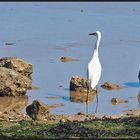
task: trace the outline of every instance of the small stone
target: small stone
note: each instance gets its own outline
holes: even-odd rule
[[[112,117],[110,116],[107,114],[106,114],[101,118],[104,119],[110,119]]]
[[[85,115],[85,113],[83,112],[78,112],[77,115]]]
[[[64,119],[60,119],[60,123],[63,123],[67,121]]]
[[[89,116],[88,118],[87,116],[84,120],[85,122],[90,120]]]

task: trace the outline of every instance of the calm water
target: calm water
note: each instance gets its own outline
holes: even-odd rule
[[[20,2],[0,2],[0,57],[10,56],[14,56],[22,58],[32,63],[33,65],[33,85],[40,87],[39,90],[28,91],[27,95],[29,96],[28,104],[31,104],[33,100],[37,99],[47,104],[64,103],[64,107],[57,107],[51,111],[57,114],[74,114],[80,111],[85,112],[86,107],[85,103],[70,102],[69,82],[72,76],[78,75],[81,76],[86,77],[87,64],[91,59],[96,38],[94,37],[89,37],[88,34],[97,30],[101,31],[102,35],[99,51],[100,60],[102,65],[102,75],[99,84],[99,93],[98,114],[102,115],[106,113],[109,114],[123,113],[123,111],[132,108],[139,108],[139,103],[137,98],[140,88],[137,77],[140,64],[140,7],[140,3],[138,2],[96,2]],[[108,91],[101,88],[100,85],[107,81],[126,86],[128,87],[123,89]],[[62,63],[59,58],[62,56],[67,56],[80,59],[80,61],[66,63]],[[127,104],[112,105],[111,100],[114,97],[129,100]],[[89,113],[94,113],[96,106],[96,98],[88,105]],[[16,44],[9,46],[4,45],[6,42],[12,42]],[[45,97],[58,96],[61,98],[54,99]]]

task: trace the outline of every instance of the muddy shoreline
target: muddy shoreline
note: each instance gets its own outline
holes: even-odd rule
[[[30,120],[39,121],[43,121],[49,123],[68,122],[67,121],[73,122],[74,121],[82,122],[92,120],[113,120],[126,119],[124,118],[128,119],[131,118],[140,117],[140,111],[136,109],[129,109],[131,110],[127,110],[125,114],[108,115],[108,114],[103,115],[102,117],[97,114],[86,114],[82,112],[78,112],[77,114],[70,115],[62,114],[64,115],[59,115],[47,112],[44,118],[44,116],[40,119],[35,119],[35,120],[30,117],[29,116],[27,113],[17,112],[11,110],[11,111],[0,112],[0,121],[24,121],[22,120],[27,121],[32,121]]]

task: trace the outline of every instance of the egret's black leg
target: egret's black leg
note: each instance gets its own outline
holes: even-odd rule
[[[98,102],[98,89],[96,85],[96,92],[97,104]]]
[[[87,89],[87,93],[86,106],[86,115],[88,115],[88,99],[89,101],[88,97],[89,99],[90,87],[90,81],[88,79],[86,83]]]
[[[96,85],[96,99],[97,101],[96,106],[95,113],[97,113],[98,105],[98,89]]]

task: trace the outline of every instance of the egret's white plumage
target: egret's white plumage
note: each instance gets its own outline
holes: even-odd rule
[[[100,42],[101,37],[101,33],[98,31],[94,32],[96,33],[92,33],[88,35],[95,35],[97,38],[95,45],[93,56],[93,57],[89,63],[88,62],[88,66],[87,77],[90,85],[89,86],[93,89],[96,87],[99,81],[101,74],[101,66],[98,54],[98,50]]]

